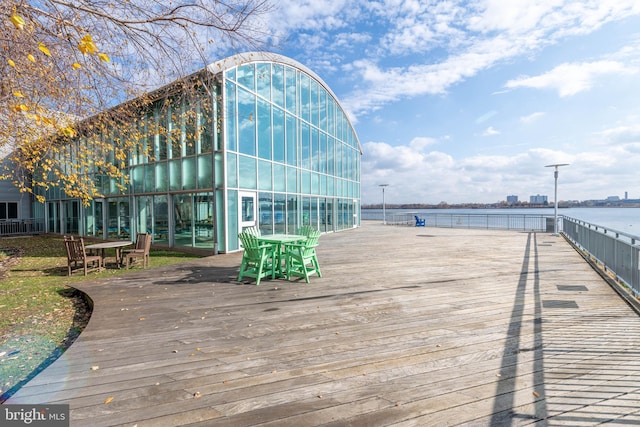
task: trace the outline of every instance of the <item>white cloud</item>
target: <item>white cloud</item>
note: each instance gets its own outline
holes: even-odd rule
[[[529,115],[520,117],[520,121],[523,123],[528,124],[532,123],[538,120],[544,116],[546,114],[543,112],[535,112]]]
[[[612,61],[597,61],[586,63],[568,63],[562,64],[543,74],[532,77],[524,76],[507,82],[504,86],[510,89],[521,88],[521,87],[539,89],[552,89],[557,90],[560,97],[567,97],[591,89],[598,77],[609,74],[629,74],[638,73],[637,69],[626,66],[620,62]]]
[[[486,69],[520,55],[534,55],[543,48],[569,36],[589,33],[614,20],[640,13],[640,2],[633,0],[543,0],[523,2],[506,2],[499,0],[490,0],[475,3],[451,2],[424,3],[389,0],[375,3],[370,9],[394,24],[379,39],[379,48],[375,50],[378,56],[364,55],[345,65],[344,70],[354,74],[355,87],[351,94],[343,96],[344,103],[356,116],[378,110],[388,103],[427,94],[444,94],[454,85],[476,75]],[[593,77],[603,73],[621,72],[629,69],[621,63],[601,61],[593,64],[586,75],[576,75],[578,69],[571,69],[576,80],[555,85],[564,97],[589,88]],[[392,60],[394,55],[417,53],[411,65],[403,66]],[[543,84],[542,79],[510,81],[510,85]],[[617,68],[607,70],[607,66]]]
[[[495,129],[491,126],[490,126],[483,132],[483,136],[492,136],[499,135],[500,133],[499,131]]]
[[[640,143],[621,145],[614,149],[572,152],[543,148],[532,148],[510,155],[475,155],[459,158],[440,151],[425,152],[423,145],[414,144],[415,140],[408,144],[394,147],[385,143],[368,142],[364,144],[365,155],[362,164],[362,200],[364,204],[380,202],[379,183],[389,183],[385,197],[388,203],[427,203],[436,204],[442,201],[451,203],[476,202],[498,202],[506,199],[507,194],[518,194],[521,200],[528,200],[530,195],[541,194],[552,196],[554,183],[552,168],[546,168],[545,164],[570,163],[560,172],[559,199],[585,200],[604,197],[629,191],[631,198],[640,192],[635,175],[630,173],[640,161]],[[628,133],[621,129],[619,133]]]

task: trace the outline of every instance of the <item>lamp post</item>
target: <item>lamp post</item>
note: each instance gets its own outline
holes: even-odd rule
[[[386,225],[386,217],[385,198],[385,187],[386,187],[390,184],[380,184],[378,185],[382,188],[382,192],[383,210],[383,224]]]
[[[554,174],[555,185],[554,188],[554,231],[553,235],[558,237],[558,216],[557,212],[558,206],[557,189],[558,173],[558,167],[566,166],[570,164],[551,164],[544,167],[555,167]]]

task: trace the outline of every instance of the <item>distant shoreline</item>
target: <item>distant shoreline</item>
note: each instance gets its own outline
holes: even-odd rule
[[[541,204],[537,205],[524,204],[520,205],[484,204],[464,204],[444,205],[402,204],[398,205],[394,204],[392,205],[388,204],[384,205],[386,209],[411,209],[415,210],[436,209],[440,209],[444,210],[449,209],[554,209],[553,203],[545,205]],[[582,204],[584,203],[570,204],[560,202],[557,209],[580,208],[640,208],[640,203],[627,203],[621,202],[614,204]],[[376,209],[383,209],[382,204],[361,205],[361,210]]]

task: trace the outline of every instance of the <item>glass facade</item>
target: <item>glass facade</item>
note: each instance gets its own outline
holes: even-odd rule
[[[126,170],[129,182],[124,183],[92,170],[103,196],[84,208],[77,200],[65,197],[63,192],[54,188],[46,192],[47,208],[35,210],[44,214],[51,232],[72,233],[118,239],[135,239],[135,232],[152,233],[154,244],[226,252],[240,249],[237,234],[244,226],[257,225],[264,234],[294,232],[302,225],[311,225],[326,233],[358,226],[360,213],[360,167],[361,149],[356,133],[332,92],[311,72],[290,59],[275,55],[254,54],[251,62],[232,56],[231,65],[219,68],[210,84],[195,97],[174,93],[147,104],[134,125],[136,136],[141,142],[127,158]],[[104,154],[117,159],[119,143],[128,136],[106,131],[99,136],[113,143],[113,152]],[[201,73],[211,73],[211,67]],[[81,137],[75,143],[84,143]]]

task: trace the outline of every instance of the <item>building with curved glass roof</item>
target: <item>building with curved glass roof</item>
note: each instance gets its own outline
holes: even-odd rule
[[[96,175],[104,197],[92,201],[88,207],[56,188],[47,190],[45,203],[34,207],[35,217],[44,218],[47,231],[119,239],[131,239],[137,231],[152,233],[154,245],[181,248],[194,248],[213,252],[231,252],[239,249],[237,233],[247,226],[258,226],[263,233],[294,233],[301,225],[311,225],[324,232],[334,232],[360,226],[360,170],[362,150],[354,128],[333,92],[315,73],[290,58],[268,53],[247,53],[230,57],[210,65],[199,72],[153,93],[140,109],[140,120],[136,125],[143,129],[145,148],[128,156],[127,163],[129,182],[123,186],[106,176]],[[197,97],[186,97],[180,94],[186,80],[199,82]],[[82,143],[81,136],[73,143]]]

